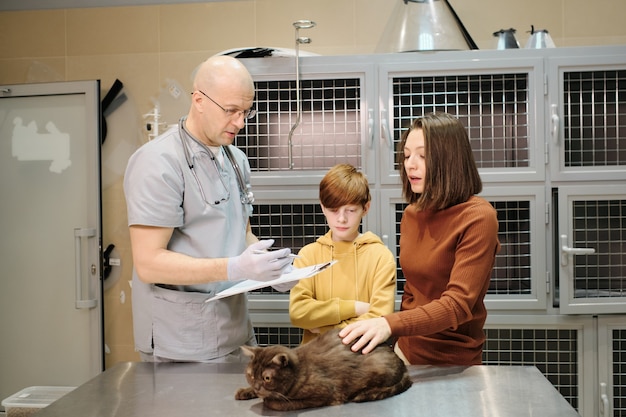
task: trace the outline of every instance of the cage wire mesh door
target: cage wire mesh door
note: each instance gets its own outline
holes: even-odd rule
[[[301,119],[290,144],[288,139],[290,130],[296,121],[297,112],[296,91],[296,81],[255,81],[257,117],[248,122],[246,127],[236,140],[236,144],[247,154],[253,172],[325,170],[339,163],[349,163],[358,168],[362,168],[361,121],[360,107],[361,95],[360,79],[346,79],[301,80]]]

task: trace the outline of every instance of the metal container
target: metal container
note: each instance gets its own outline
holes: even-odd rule
[[[520,48],[519,43],[515,37],[516,30],[513,28],[508,29],[502,29],[498,31],[493,33],[493,36],[498,38],[496,48],[498,50],[511,49],[515,49]]]
[[[535,30],[532,24],[530,33],[531,35],[526,44],[526,48],[533,49],[554,48],[555,45],[551,37],[546,29],[539,30]]]
[[[458,17],[447,0],[396,0],[396,5],[384,31],[376,50],[377,53],[424,51],[459,50],[478,49],[476,45]]]

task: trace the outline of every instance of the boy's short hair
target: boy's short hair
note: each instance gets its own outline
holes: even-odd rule
[[[320,183],[319,188],[319,196],[320,202],[325,208],[335,209],[345,205],[359,205],[363,207],[371,200],[371,196],[367,179],[364,174],[360,172],[353,166],[349,164],[338,164],[331,168],[323,178]]]

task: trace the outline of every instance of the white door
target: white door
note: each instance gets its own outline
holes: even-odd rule
[[[28,386],[77,386],[101,372],[103,368],[101,257],[101,234],[99,100],[99,81],[54,83],[0,86],[0,396],[1,400]]]
[[[561,186],[558,190],[558,250],[560,311],[564,314],[605,314],[626,313],[626,265],[624,261],[626,228],[626,188],[623,184],[617,185],[605,185],[599,183],[595,185],[583,185]]]
[[[549,87],[546,141],[550,142],[550,168],[552,181],[623,181],[626,176],[626,67],[624,60],[624,50],[615,49],[610,55],[575,57],[553,57],[548,60],[548,71]]]

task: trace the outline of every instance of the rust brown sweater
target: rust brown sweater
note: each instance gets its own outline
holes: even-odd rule
[[[487,313],[483,300],[487,290],[496,254],[499,250],[497,213],[490,203],[479,197],[472,197],[467,202],[439,211],[417,211],[413,205],[405,209],[401,222],[400,237],[400,262],[406,281],[402,298],[401,311],[386,316],[394,336],[399,336],[398,345],[411,364],[460,365],[480,364],[482,360],[482,347],[485,338],[483,328]]]

